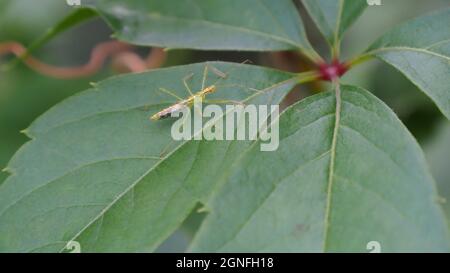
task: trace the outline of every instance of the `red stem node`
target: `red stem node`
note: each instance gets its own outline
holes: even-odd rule
[[[318,65],[318,69],[320,76],[321,79],[325,81],[332,81],[336,80],[342,76],[349,70],[349,66],[347,63],[343,63],[338,60],[334,60],[330,63],[323,63]]]

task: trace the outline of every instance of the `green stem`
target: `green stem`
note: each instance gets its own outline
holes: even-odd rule
[[[306,72],[298,73],[296,78],[298,79],[298,84],[301,84],[310,82],[318,80],[320,77],[320,73],[317,71],[308,71]]]
[[[339,60],[340,56],[340,41],[338,40],[336,40],[335,44],[332,46],[331,47],[332,60]]]
[[[373,55],[368,53],[364,53],[366,54],[359,55],[351,59],[347,62],[347,66],[348,64],[349,68],[351,68],[358,65],[363,63],[373,58]]]

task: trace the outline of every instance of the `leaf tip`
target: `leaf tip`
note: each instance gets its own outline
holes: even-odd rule
[[[209,210],[206,206],[201,206],[203,207],[198,208],[196,212],[199,213],[205,213],[210,212],[210,208]]]
[[[29,128],[27,128],[22,130],[19,132],[25,135],[31,139],[32,138],[33,138],[29,130],[27,129]]]
[[[11,174],[13,173],[13,171],[10,167],[6,167],[4,168],[0,171]]]

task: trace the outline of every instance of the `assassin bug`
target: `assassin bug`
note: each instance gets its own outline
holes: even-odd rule
[[[203,73],[202,86],[200,91],[193,93],[187,82],[194,74],[189,75],[183,79],[183,83],[186,89],[190,95],[187,99],[183,99],[172,92],[164,88],[160,88],[159,90],[173,97],[178,99],[178,102],[156,113],[150,117],[151,120],[156,121],[170,117],[174,113],[179,111],[183,108],[186,107],[190,108],[194,105],[195,108],[194,102],[197,99],[202,102],[211,103],[223,104],[225,103],[242,104],[241,102],[230,100],[205,100],[205,97],[209,94],[216,92],[218,87],[216,84],[221,79],[226,79],[228,75],[216,68],[210,65],[206,64]],[[221,78],[215,83],[209,86],[206,86],[206,81],[209,70]],[[242,63],[249,62],[246,61]]]

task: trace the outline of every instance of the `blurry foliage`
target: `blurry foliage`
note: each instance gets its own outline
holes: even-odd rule
[[[80,90],[86,89],[90,82],[105,78],[109,73],[103,73],[91,78],[85,78],[74,80],[56,80],[41,75],[20,64],[7,71],[0,71],[0,168],[5,167],[8,161],[14,153],[28,138],[19,131],[26,128],[38,116],[60,101]],[[53,25],[71,11],[63,1],[45,0],[40,0],[38,5],[35,0],[19,0],[12,2],[0,0],[0,41],[10,41],[15,40],[27,45],[45,32],[47,28]],[[91,47],[101,39],[107,38],[109,31],[106,26],[99,28],[94,28],[95,32],[87,31],[93,27],[92,23],[80,27],[62,35],[40,50],[36,51],[36,56],[47,62],[67,66],[87,62]],[[0,172],[0,183],[7,177],[7,173]],[[12,58],[4,58],[2,64],[11,59]]]

